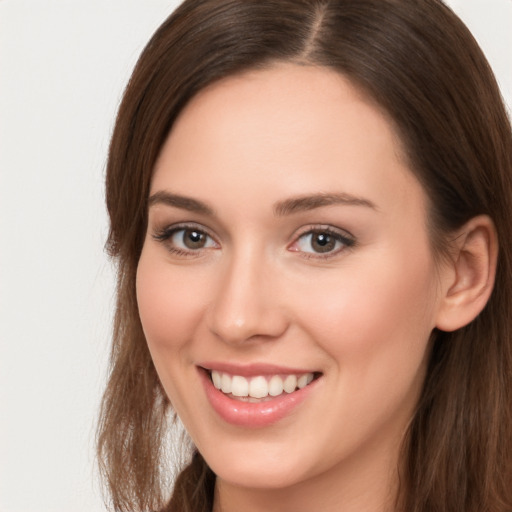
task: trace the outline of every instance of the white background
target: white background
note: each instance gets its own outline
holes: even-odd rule
[[[155,29],[177,4],[177,0],[0,0],[0,512],[92,512],[104,510],[94,467],[94,423],[105,375],[113,300],[113,271],[102,249],[107,231],[103,186],[106,152],[116,108],[136,58]],[[461,15],[481,44],[497,74],[508,105],[512,105],[512,0],[451,0],[450,5]]]

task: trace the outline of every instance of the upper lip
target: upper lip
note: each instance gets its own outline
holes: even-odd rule
[[[290,367],[279,365],[264,363],[237,364],[222,362],[205,362],[198,364],[198,366],[208,371],[217,371],[235,375],[249,377],[263,375],[289,374],[300,375],[310,373],[320,373],[316,371],[309,369],[294,367]]]

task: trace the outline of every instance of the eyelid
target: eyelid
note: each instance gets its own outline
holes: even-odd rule
[[[356,245],[356,238],[350,232],[345,229],[325,224],[314,224],[301,227],[295,234],[291,243],[286,246],[289,251],[300,253],[303,258],[327,259],[336,256],[341,252],[351,249]],[[215,236],[202,224],[195,222],[179,222],[179,223],[167,225],[161,228],[155,227],[151,236],[155,240],[164,244],[170,252],[183,256],[200,256],[205,250],[218,249],[220,245]],[[312,251],[305,251],[298,248],[293,248],[301,238],[307,235],[312,235],[315,233],[326,233],[334,237],[336,241],[341,243],[342,247],[325,253]],[[203,247],[195,249],[186,249],[172,245],[169,242],[173,235],[182,230],[196,230],[204,234],[214,242],[215,247]]]
[[[338,227],[328,224],[321,223],[319,224],[310,224],[303,226],[296,231],[295,238],[302,236],[311,232],[328,232],[337,235],[339,235],[345,238],[355,240],[356,237],[349,231],[346,229]]]
[[[178,223],[166,225],[162,228],[154,227],[152,236],[155,238],[160,239],[164,237],[170,236],[177,231],[190,229],[191,230],[196,230],[204,233],[214,239],[216,238],[210,233],[209,229],[202,225],[198,223],[194,222],[180,222]]]
[[[338,228],[331,225],[322,224],[318,225],[311,225],[303,227],[295,235],[292,242],[288,246],[288,250],[295,252],[301,253],[302,257],[309,259],[311,258],[320,259],[326,259],[337,256],[340,253],[353,248],[357,242],[355,236],[345,229]],[[315,233],[326,233],[332,236],[344,245],[340,248],[330,252],[322,253],[301,251],[300,249],[291,249],[293,245],[297,244],[300,239],[305,236],[314,234]]]
[[[195,249],[185,249],[178,247],[171,246],[169,242],[173,235],[180,231],[191,230],[195,230],[204,234],[212,240],[213,240],[217,249],[220,245],[215,236],[211,234],[210,230],[201,224],[194,222],[181,222],[175,224],[167,225],[161,228],[154,228],[151,235],[153,239],[167,245],[167,249],[173,253],[180,255],[198,256],[203,251],[212,249],[212,247],[206,247]]]

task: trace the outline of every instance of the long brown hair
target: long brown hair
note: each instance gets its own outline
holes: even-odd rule
[[[135,295],[135,276],[146,228],[149,184],[156,158],[180,110],[200,89],[221,78],[281,61],[332,68],[347,77],[384,109],[394,124],[408,156],[411,169],[423,185],[430,200],[429,220],[434,251],[442,253],[448,234],[477,214],[487,214],[495,221],[500,245],[495,289],[484,311],[469,325],[453,333],[436,332],[423,393],[403,444],[398,509],[410,512],[510,512],[512,508],[512,220],[512,137],[510,124],[492,71],[466,26],[439,0],[186,0],[159,28],[142,54],[124,94],[111,143],[107,171],[107,204],[111,225],[107,248],[118,264],[117,306],[113,337],[110,378],[103,400],[98,432],[99,463],[111,495],[114,511],[162,510],[198,512],[212,510],[214,476],[198,452],[177,478],[171,502],[164,464],[167,455],[164,444],[171,408],[155,372],[141,327]]]

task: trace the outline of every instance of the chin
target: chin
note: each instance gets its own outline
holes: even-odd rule
[[[220,467],[212,467],[212,469],[219,479],[234,486],[247,488],[275,490],[288,488],[304,480],[305,476],[293,469],[285,466],[287,464],[274,464],[272,467],[267,463],[263,465],[249,464],[239,461],[239,462],[229,466],[223,463]]]
[[[227,483],[239,487],[258,489],[282,489],[290,487],[307,479],[313,471],[313,465],[307,461],[307,457],[297,457],[297,452],[291,447],[279,450],[270,443],[255,443],[252,447],[250,443],[242,444],[238,446],[230,446],[215,453],[207,449],[202,455],[218,478]]]

